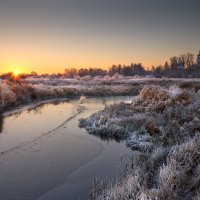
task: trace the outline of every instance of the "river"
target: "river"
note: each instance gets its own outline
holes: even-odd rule
[[[35,107],[24,109],[4,117],[1,121],[0,146],[0,200],[85,200],[89,198],[89,194],[92,182],[95,177],[102,179],[107,177],[113,179],[117,178],[119,162],[122,157],[129,156],[134,156],[134,152],[127,148],[124,142],[106,141],[88,134],[85,130],[78,127],[78,119],[87,117],[108,105],[123,101],[130,102],[134,97],[110,97],[92,98],[80,97],[82,98],[55,101],[47,103],[43,103]]]

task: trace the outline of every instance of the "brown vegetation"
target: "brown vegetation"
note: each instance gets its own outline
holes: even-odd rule
[[[181,199],[186,200],[191,199],[198,199],[200,194],[200,109],[199,95],[194,91],[186,90],[176,87],[172,87],[168,89],[161,88],[160,86],[145,86],[135,100],[130,104],[126,104],[122,103],[117,105],[110,106],[86,119],[80,119],[80,126],[86,128],[90,134],[94,134],[101,137],[114,138],[126,140],[127,146],[134,150],[142,152],[135,161],[127,161],[123,174],[121,174],[115,183],[109,180],[99,181],[95,180],[92,188],[91,195],[91,200],[127,200],[131,199],[140,200],[162,200]]]

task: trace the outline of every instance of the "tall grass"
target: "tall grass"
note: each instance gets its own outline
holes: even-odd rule
[[[40,100],[44,100],[54,98],[64,98],[83,95],[86,96],[108,96],[115,95],[113,96],[124,95],[135,95],[138,91],[138,87],[129,85],[88,85],[87,83],[80,85],[68,84],[70,85],[51,85],[40,83],[32,83],[24,81],[16,81],[0,80],[0,111],[2,112],[11,108],[13,108],[19,105],[24,104],[30,103],[34,101]]]
[[[118,200],[139,199],[141,200],[150,199],[154,200],[159,199],[163,200],[166,199],[198,199],[200,192],[200,112],[200,106],[199,95],[193,91],[177,87],[163,88],[159,86],[145,86],[131,104],[125,104],[123,103],[106,107],[105,109],[94,114],[88,118],[80,120],[80,127],[84,127],[90,133],[105,138],[114,138],[126,140],[127,146],[133,150],[141,151],[141,155],[133,162],[127,160],[125,174],[119,176],[116,183],[108,180],[104,181],[95,181],[91,193],[91,200]]]

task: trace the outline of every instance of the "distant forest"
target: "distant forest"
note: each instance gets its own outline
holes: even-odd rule
[[[189,54],[185,54],[178,56],[174,56],[170,58],[169,62],[165,62],[165,64],[164,65],[160,65],[156,67],[153,66],[151,69],[145,69],[145,67],[140,63],[132,63],[129,65],[114,65],[108,70],[104,70],[100,68],[90,68],[88,69],[82,68],[78,70],[74,68],[72,69],[66,69],[65,71],[65,75],[70,78],[72,78],[76,76],[81,76],[79,77],[87,76],[89,75],[93,77],[96,76],[103,76],[108,75],[112,76],[116,74],[116,73],[120,75],[127,76],[149,76],[159,78],[165,77],[172,78],[199,78],[200,76],[200,65],[198,65],[195,61],[195,59],[194,54],[188,53]]]
[[[100,76],[102,77],[106,75],[111,76],[117,75],[128,76],[151,77],[160,78],[164,77],[169,78],[200,78],[200,65],[199,63],[195,61],[195,57],[194,54],[189,53],[187,54],[183,54],[179,56],[174,56],[169,59],[169,62],[165,62],[165,64],[164,65],[160,65],[156,67],[152,66],[152,68],[150,69],[145,69],[145,67],[140,63],[132,63],[129,65],[114,65],[110,68],[107,70],[100,68],[92,68],[94,67],[77,69],[75,68],[65,69],[64,75],[60,73],[56,74],[51,74],[53,75],[45,74],[39,76],[40,77],[47,77],[47,76],[60,78],[58,77],[75,78],[80,77],[89,76],[93,77]],[[36,72],[32,72],[29,74],[20,74],[19,77],[24,78],[32,76],[38,76],[37,74]],[[0,78],[5,79],[8,77],[12,76],[12,71],[11,73],[3,74],[0,77]],[[197,59],[200,59],[200,54],[199,54]]]

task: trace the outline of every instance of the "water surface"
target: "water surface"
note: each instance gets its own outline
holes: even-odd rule
[[[87,98],[82,97],[78,99],[62,101],[44,104],[31,109],[27,110],[5,117],[2,122],[2,129],[0,135],[0,199],[5,200],[58,200],[68,200],[88,199],[92,181],[95,177],[106,178],[104,177],[115,178],[118,172],[118,165],[119,161],[122,156],[132,156],[134,153],[127,149],[124,143],[118,143],[114,141],[103,141],[91,135],[87,134],[86,130],[78,128],[78,118],[86,117],[110,104],[122,101],[131,101],[132,97]]]

